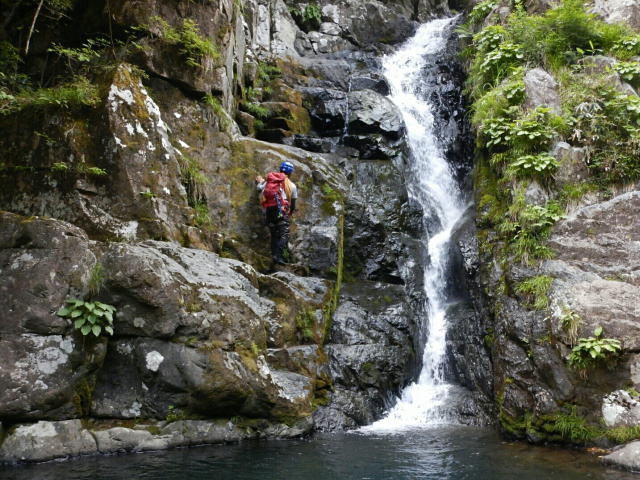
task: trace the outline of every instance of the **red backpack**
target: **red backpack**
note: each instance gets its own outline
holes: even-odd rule
[[[278,206],[278,212],[288,212],[289,208],[289,202],[285,190],[285,181],[287,177],[284,173],[276,172],[271,172],[266,175],[265,185],[260,199],[260,203],[263,208]]]

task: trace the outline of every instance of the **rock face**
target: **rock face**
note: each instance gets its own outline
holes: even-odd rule
[[[602,461],[606,464],[615,466],[635,472],[640,468],[640,441],[634,441],[602,457]]]
[[[421,265],[408,259],[423,256],[419,207],[410,204],[401,172],[405,154],[404,126],[380,73],[380,55],[413,33],[418,21],[449,9],[439,2],[322,2],[318,21],[306,22],[295,9],[307,7],[278,0],[193,2],[147,1],[82,4],[68,12],[78,31],[66,28],[63,21],[38,31],[24,71],[35,76],[65,74],[61,65],[50,68],[45,60],[50,42],[76,46],[94,32],[111,32],[116,48],[99,52],[110,59],[81,71],[95,88],[98,101],[90,106],[31,105],[1,117],[0,218],[0,301],[5,313],[0,321],[0,423],[13,425],[0,436],[0,462],[38,461],[95,453],[132,452],[261,437],[293,437],[317,429],[347,428],[375,420],[415,373],[419,348],[416,327],[424,302]],[[299,198],[288,245],[292,265],[276,272],[269,271],[269,247],[253,179],[285,160],[293,162]],[[83,336],[73,321],[55,314],[69,297],[115,306],[114,335]],[[17,39],[29,16],[19,10],[3,38]],[[381,188],[394,200],[380,202]]]
[[[478,210],[477,221],[478,259],[476,279],[478,288],[469,288],[475,308],[483,316],[484,342],[491,351],[493,394],[500,424],[505,434],[537,443],[556,442],[610,446],[621,438],[635,438],[638,426],[636,390],[638,386],[637,363],[639,309],[637,303],[638,228],[637,221],[638,183],[635,174],[603,178],[592,159],[614,144],[627,143],[605,139],[608,134],[601,132],[602,143],[596,146],[583,138],[579,128],[568,135],[555,128],[557,135],[542,146],[527,145],[538,153],[552,155],[558,163],[551,175],[524,174],[518,179],[489,164],[501,156],[520,155],[515,149],[494,149],[478,134],[478,164],[474,173]],[[601,102],[597,95],[574,106],[566,96],[577,85],[597,79],[605,82],[614,96],[637,101],[637,93],[613,68],[619,60],[603,55],[585,55],[576,62],[576,79],[562,84],[541,68],[523,70],[524,99],[513,103],[527,113],[541,105],[566,119],[592,101]],[[634,2],[596,2],[593,11],[611,23],[626,22],[635,26]],[[535,231],[527,226],[526,212],[559,212],[545,229]],[[550,9],[549,2],[527,2],[528,15]],[[484,26],[503,22],[499,6],[486,19]],[[567,422],[585,429],[581,435],[566,432]],[[493,215],[486,210],[493,194],[497,199]],[[475,254],[463,248],[465,266]],[[478,106],[490,96],[478,100]]]
[[[637,30],[640,29],[640,3],[636,0],[596,0],[593,5],[592,12],[600,16],[608,23],[625,23]]]
[[[557,89],[557,84],[553,77],[545,71],[539,68],[528,70],[524,76],[525,96],[526,96],[525,105],[528,108],[535,108],[539,106],[549,108],[551,112],[557,115],[561,113]]]

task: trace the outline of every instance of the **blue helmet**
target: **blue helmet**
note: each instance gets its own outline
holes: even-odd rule
[[[287,161],[285,161],[281,163],[279,167],[279,171],[288,175],[292,173],[294,169],[294,167],[292,163]]]

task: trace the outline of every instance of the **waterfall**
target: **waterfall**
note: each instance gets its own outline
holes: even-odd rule
[[[410,151],[407,176],[409,194],[413,201],[422,206],[428,233],[425,238],[429,259],[425,267],[424,282],[425,293],[428,298],[422,333],[427,336],[422,359],[422,369],[418,379],[404,389],[396,404],[383,419],[360,430],[366,432],[396,431],[410,428],[450,423],[456,421],[448,412],[449,396],[454,386],[444,381],[443,364],[445,355],[447,323],[446,312],[447,302],[446,287],[448,271],[448,246],[453,229],[465,209],[463,198],[445,154],[446,143],[451,140],[436,120],[439,110],[440,79],[436,76],[426,81],[426,69],[443,54],[456,18],[447,18],[432,21],[421,26],[413,38],[409,40],[394,54],[383,59],[384,73],[391,87],[390,98],[402,113],[407,129],[407,139]]]

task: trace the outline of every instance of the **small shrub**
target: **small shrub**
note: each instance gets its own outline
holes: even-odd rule
[[[640,438],[640,426],[623,426],[611,428],[605,431],[604,434],[606,438],[612,441],[616,444],[622,444],[627,443],[632,440]]]
[[[599,326],[595,328],[592,337],[578,339],[577,343],[573,348],[567,358],[569,365],[575,369],[585,371],[590,368],[598,366],[615,358],[621,349],[621,345],[619,340],[610,338],[602,338],[603,328]]]
[[[211,108],[214,113],[219,121],[220,128],[225,131],[230,127],[230,121],[226,112],[218,99],[209,94],[208,94],[203,97],[202,101]]]
[[[72,320],[75,329],[78,330],[85,336],[91,333],[96,337],[100,336],[104,332],[113,335],[113,319],[116,310],[114,306],[97,301],[93,302],[89,302],[78,299],[69,299],[64,302],[68,305],[56,311],[58,316]]]
[[[270,114],[269,110],[257,103],[251,102],[241,102],[240,106],[242,110],[248,113],[261,120],[265,120],[269,118]]]
[[[573,311],[565,307],[562,310],[562,314],[560,318],[559,325],[562,330],[566,333],[570,345],[574,345],[576,342],[578,329],[582,321],[581,317]]]
[[[549,303],[548,292],[551,286],[553,280],[551,277],[544,275],[540,275],[520,282],[516,287],[516,293],[523,294],[528,297],[532,308],[540,310],[547,308]]]
[[[594,439],[599,434],[598,429],[587,424],[585,418],[577,415],[575,406],[571,406],[568,413],[563,413],[555,414],[552,418],[552,422],[545,428],[549,431],[554,431],[559,433],[563,440],[578,444],[584,444]]]
[[[194,217],[193,221],[196,226],[203,227],[209,227],[212,223],[209,210],[207,204],[204,202],[196,202],[193,207],[194,211]]]
[[[165,20],[160,17],[153,17],[152,20],[159,30],[161,39],[168,44],[178,46],[180,53],[188,66],[199,68],[203,68],[202,61],[205,56],[215,60],[220,57],[215,45],[209,40],[201,36],[199,30],[197,23],[190,19],[184,19],[180,27],[176,29],[168,24]]]
[[[187,191],[188,202],[192,207],[199,202],[204,196],[204,187],[209,183],[209,179],[202,173],[202,166],[198,160],[185,154],[183,154],[178,156],[178,161],[182,183],[184,184]]]
[[[259,62],[257,65],[256,76],[258,80],[260,85],[268,83],[274,79],[279,77],[282,73],[280,69],[276,66],[263,62]]]
[[[188,415],[184,410],[177,408],[170,404],[167,408],[167,412],[165,418],[166,422],[172,422],[184,420],[188,419]]]
[[[89,277],[87,285],[88,290],[90,295],[98,295],[103,285],[105,280],[103,267],[101,263],[96,263],[91,269],[89,273]]]

